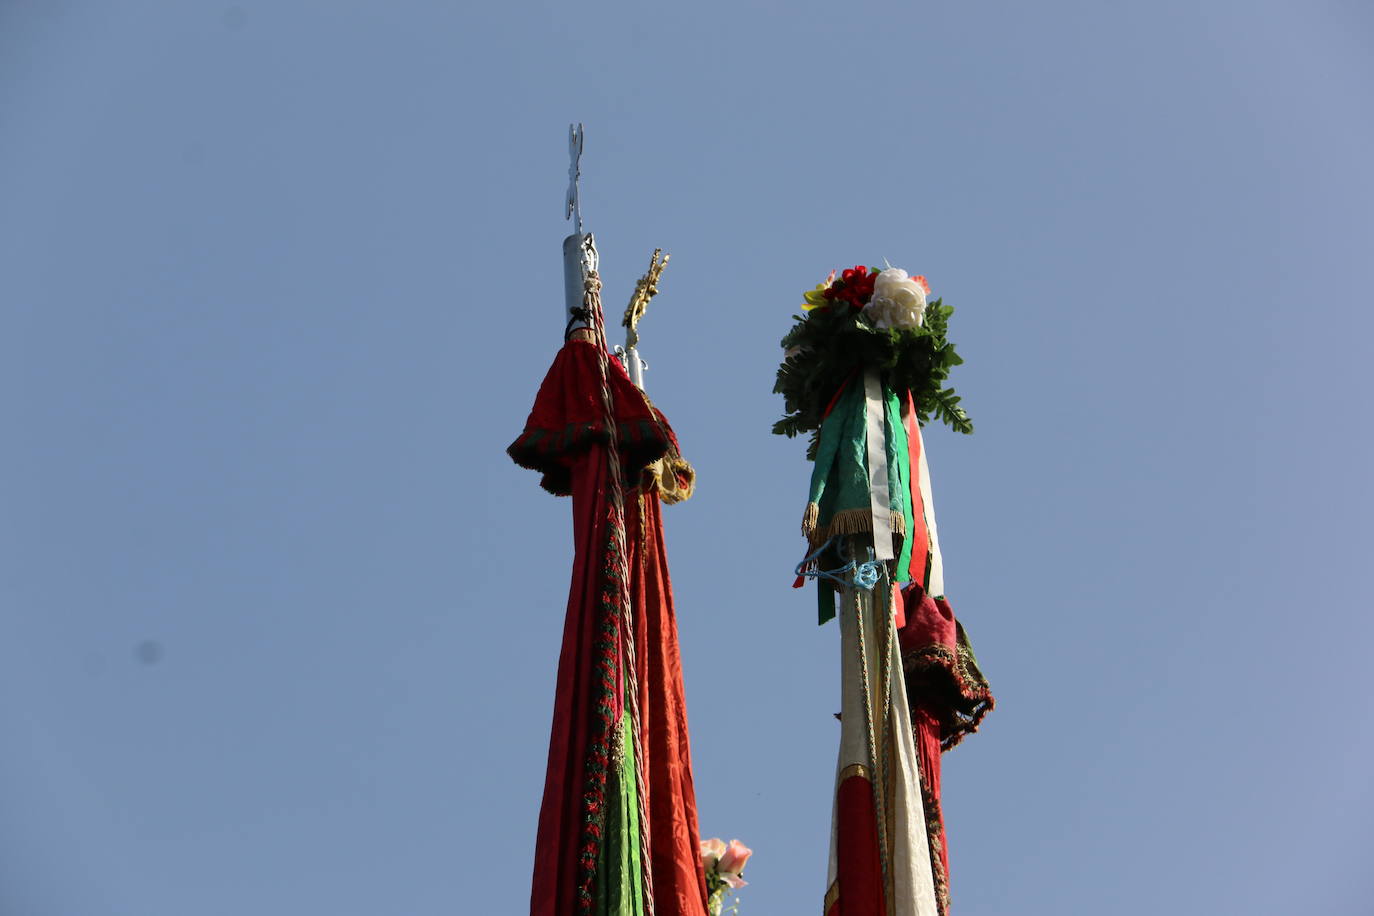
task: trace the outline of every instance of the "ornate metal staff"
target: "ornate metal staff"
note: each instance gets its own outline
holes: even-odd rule
[[[578,180],[580,176],[580,158],[583,149],[584,133],[581,123],[570,126],[569,137],[570,166],[569,171],[569,184],[566,197],[565,218],[574,220],[574,232],[563,240],[563,252],[565,283],[565,337],[577,330],[589,326],[582,308],[586,277],[597,270],[599,258],[592,234],[584,233],[578,191]]]
[[[669,259],[669,255],[663,255],[660,261],[661,249],[655,249],[652,255],[648,271],[639,279],[623,318],[622,324],[627,330],[624,358],[630,378],[643,391],[643,372],[647,367],[647,363],[640,358],[637,349],[639,338],[637,327],[639,322],[645,313],[650,300],[658,293],[658,282],[664,268]]]
[[[569,183],[565,200],[565,218],[574,220],[574,232],[563,240],[566,336],[589,326],[583,307],[586,278],[599,267],[599,257],[592,234],[583,230],[579,196],[580,160],[584,145],[585,131],[580,123],[569,126]],[[648,364],[640,358],[637,349],[639,338],[637,327],[650,301],[658,292],[658,281],[670,257],[655,249],[647,272],[639,279],[621,324],[628,330],[624,347],[615,348],[635,385],[643,390],[643,373]]]

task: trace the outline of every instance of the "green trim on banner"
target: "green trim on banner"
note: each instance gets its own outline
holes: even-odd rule
[[[817,582],[818,611],[818,624],[822,625],[836,617],[835,596],[834,589],[825,582]]]
[[[891,473],[892,485],[896,491],[895,504],[901,511],[906,522],[906,534],[903,538],[900,552],[896,559],[893,581],[900,582],[909,581],[909,569],[912,552],[912,535],[915,530],[909,473],[911,468],[909,444],[901,413],[901,402],[897,394],[888,386],[884,384],[886,429],[890,450],[895,460]]]
[[[644,864],[642,858],[634,749],[631,722],[627,711],[622,718],[620,727],[623,760],[609,775],[607,780],[605,833],[600,853],[593,912],[597,916],[644,916],[643,881]]]

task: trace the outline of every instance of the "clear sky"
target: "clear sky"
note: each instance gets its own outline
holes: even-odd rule
[[[754,847],[744,916],[817,913],[824,887],[838,707],[837,631],[815,626],[812,594],[790,589],[809,472],[802,443],[771,437],[778,344],[804,291],[832,268],[884,260],[923,275],[955,310],[950,332],[967,361],[954,378],[978,427],[974,437],[928,434],[950,593],[1000,701],[981,732],[944,758],[956,914],[1366,914],[1374,910],[1370,618],[1370,264],[1374,198],[1374,17],[1365,3],[532,3],[0,1],[0,916],[424,916],[519,913],[525,906],[570,561],[569,510],[505,457],[560,340],[567,122],[586,123],[582,209],[601,249],[607,303],[618,312],[656,245],[673,256],[642,330],[649,392],[669,415],[700,478],[697,498],[664,513],[682,635],[701,829]]]

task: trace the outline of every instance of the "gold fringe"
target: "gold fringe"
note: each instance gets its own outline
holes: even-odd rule
[[[824,529],[818,529],[818,510],[815,503],[810,503],[807,508],[807,514],[803,522],[803,532],[813,545],[818,545],[835,536],[858,534],[872,531],[872,514],[870,509],[853,509],[843,510],[835,514]],[[890,516],[894,536],[905,537],[907,529],[904,513],[893,511]]]

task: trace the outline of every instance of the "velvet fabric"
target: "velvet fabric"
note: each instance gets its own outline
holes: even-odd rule
[[[559,352],[542,384],[524,430],[507,451],[518,464],[541,472],[544,489],[572,497],[574,560],[558,670],[545,783],[536,839],[531,899],[531,916],[571,916],[580,912],[579,894],[586,889],[588,853],[595,855],[594,912],[641,913],[647,908],[636,887],[647,876],[657,916],[705,916],[706,906],[675,617],[664,551],[657,478],[645,467],[664,457],[670,474],[683,467],[671,428],[613,358],[608,360],[607,379],[614,411],[613,429],[602,400],[600,359],[594,343],[572,340]],[[616,615],[607,613],[608,589],[616,570],[625,576],[631,623],[630,632],[621,632]],[[606,721],[625,722],[625,762],[618,771],[607,749]],[[648,872],[631,882],[616,863],[642,860]],[[618,446],[621,487],[615,488],[608,446],[613,435]],[[616,526],[622,527],[626,557],[614,557]],[[637,765],[643,778],[639,788],[628,784]],[[624,693],[630,683],[637,685],[636,704]],[[637,821],[640,809],[647,813],[647,833]],[[606,817],[603,824],[589,828],[589,817]],[[597,791],[597,773],[610,774]],[[634,658],[633,678],[623,666]]]
[[[951,902],[948,839],[941,803],[942,753],[976,730],[987,712],[995,705],[988,684],[977,665],[969,640],[946,598],[930,598],[919,585],[911,585],[899,592],[904,620],[898,633],[910,712],[920,770],[922,794],[936,890],[941,916],[949,912]]]
[[[656,914],[701,916],[705,911],[708,890],[700,860],[700,838],[691,765],[687,713],[673,597],[664,543],[661,502],[650,475],[645,474],[627,506],[631,593],[636,625],[635,638],[642,750],[647,778],[644,790],[650,837],[646,845],[650,854]]]
[[[600,728],[596,707],[609,704],[609,713],[618,721],[623,713],[623,695],[618,683],[610,698],[603,696],[603,683],[597,667],[599,637],[606,623],[600,610],[604,560],[601,547],[607,540],[607,524],[612,523],[603,500],[608,472],[604,445],[592,444],[584,453],[585,460],[569,468],[568,477],[573,496],[574,564],[559,662],[544,791],[539,815],[531,895],[531,916],[569,916],[578,912],[578,897],[583,878],[581,855],[584,846],[585,802],[590,767],[598,762],[594,749]]]
[[[571,468],[585,457],[591,445],[608,443],[612,431],[607,429],[599,379],[600,373],[596,344],[575,340],[566,344],[557,354],[539,390],[522,434],[508,447],[508,454],[518,465],[542,472],[541,485],[552,494],[564,496],[572,493]],[[607,379],[614,405],[617,442],[623,480],[635,481],[640,471],[675,446],[671,431],[662,417],[631,381],[618,360],[611,358],[608,365]]]
[[[968,635],[945,598],[932,598],[914,583],[900,591],[904,620],[899,636],[908,694],[913,704],[922,703],[938,721],[941,747],[947,750],[978,729],[983,717],[996,706],[988,681],[979,668]]]

